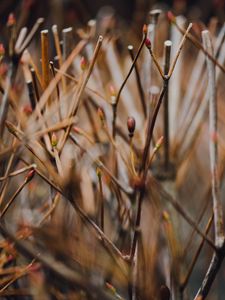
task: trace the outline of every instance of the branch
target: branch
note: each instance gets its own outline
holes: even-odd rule
[[[207,69],[208,73],[209,103],[209,131],[210,136],[209,143],[210,157],[210,161],[212,180],[212,193],[213,205],[215,237],[215,242],[217,249],[214,253],[209,267],[204,279],[198,292],[195,298],[196,300],[200,296],[202,300],[205,299],[209,292],[214,280],[216,277],[225,256],[225,242],[223,226],[223,215],[222,204],[218,196],[218,186],[219,188],[218,180],[217,159],[218,155],[217,142],[217,105],[216,96],[215,73],[215,66],[213,62],[206,56]],[[213,56],[213,52],[212,43],[209,34],[210,33],[206,30],[202,32],[202,36],[204,48]]]

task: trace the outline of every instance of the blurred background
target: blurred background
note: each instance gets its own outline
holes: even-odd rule
[[[0,0],[0,14],[1,30],[7,20],[8,14],[13,11],[18,13],[23,6],[23,17],[20,22],[28,24],[33,24],[33,20],[41,16],[47,18],[49,23],[56,23],[60,26],[80,26],[86,24],[87,21],[101,13],[103,7],[107,6],[114,10],[119,22],[124,24],[124,26],[130,26],[130,24],[135,24],[136,29],[145,21],[149,10],[155,7],[165,10],[172,9],[175,14],[182,14],[187,17],[190,21],[201,19],[206,24],[212,16],[217,16],[221,22],[224,20],[225,2],[224,0],[176,0],[163,1],[145,0],[125,0],[121,1],[115,0],[94,0],[48,0],[44,1],[32,0]]]

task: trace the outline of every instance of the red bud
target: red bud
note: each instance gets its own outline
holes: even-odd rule
[[[31,169],[28,173],[26,177],[26,181],[28,182],[32,180],[35,174],[35,169]]]
[[[109,290],[114,294],[116,293],[116,290],[110,283],[106,282],[106,285]]]
[[[143,28],[142,30],[144,35],[146,35],[148,30],[148,28],[146,24],[145,25],[144,23]]]
[[[10,27],[14,25],[15,25],[16,21],[15,17],[13,13],[10,13],[8,17],[7,24],[8,27]]]
[[[82,56],[81,60],[80,61],[80,66],[82,71],[83,71],[87,68],[87,64],[86,59]]]
[[[176,22],[176,18],[172,12],[170,11],[167,12],[167,17],[170,22],[175,23]]]
[[[32,272],[36,272],[40,271],[41,267],[41,264],[39,263],[31,263],[29,267],[29,270]]]
[[[149,38],[146,38],[145,43],[145,44],[147,48],[151,48],[151,42]]]
[[[79,127],[74,126],[73,129],[74,132],[78,134],[80,133],[80,131]]]
[[[0,58],[2,55],[3,57],[5,53],[5,49],[3,45],[4,44],[0,44]]]
[[[136,122],[134,118],[132,117],[128,117],[127,122],[127,126],[129,133],[130,136],[132,137],[134,133],[136,125]]]
[[[23,107],[23,112],[27,115],[28,115],[32,114],[32,109],[31,105],[28,104]]]

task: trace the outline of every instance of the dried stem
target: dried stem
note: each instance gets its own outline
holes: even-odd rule
[[[41,252],[34,248],[30,242],[18,240],[1,222],[0,225],[0,230],[1,234],[12,241],[23,256],[35,258],[36,260],[41,262],[44,266],[59,278],[60,278],[70,286],[74,288],[74,286],[86,289],[87,285],[88,287],[87,293],[91,295],[94,293],[98,295],[99,299],[113,300],[115,298],[104,290],[99,288],[94,282],[85,280],[84,281],[80,273],[76,270],[70,268],[58,260],[51,256],[46,253],[39,253]]]
[[[49,98],[54,91],[55,88],[58,82],[61,80],[62,74],[64,74],[67,70],[75,58],[85,46],[87,42],[88,41],[80,41],[74,49],[66,61],[64,62],[62,68],[61,66],[60,72],[58,72],[56,76],[50,83],[48,87],[44,92],[41,97],[39,103],[39,110],[41,111],[44,107]],[[38,114],[38,109],[36,108],[32,116],[29,121],[29,124],[32,125],[32,122],[35,122],[35,120]]]
[[[168,74],[168,77],[171,77],[177,61],[179,56],[184,44],[189,32],[190,31],[192,27],[192,23],[190,23],[187,29],[184,33],[184,35],[182,39],[178,48],[177,54],[176,54],[175,58],[172,63]]]
[[[20,30],[20,32],[15,45],[15,52],[18,53],[20,48],[21,48],[21,45],[23,42],[27,33],[27,29],[28,28],[24,27]]]
[[[34,89],[33,83],[32,81],[28,81],[27,84],[28,93],[31,106],[32,110],[34,110],[36,106],[35,90]]]
[[[39,223],[39,227],[40,226],[52,215],[58,204],[60,199],[60,197],[59,193],[56,193],[55,197],[54,197],[52,205],[50,207],[43,217]]]
[[[57,25],[53,25],[52,28],[53,35],[55,44],[56,51],[59,63],[59,68],[61,68],[63,63],[62,53],[60,45],[58,30]],[[64,93],[66,92],[66,81],[63,75],[62,80],[62,85]]]
[[[126,195],[131,196],[133,195],[133,189],[127,186],[126,185],[124,182],[120,182],[110,171],[101,161],[102,160],[97,159],[93,159],[91,154],[88,150],[81,146],[74,136],[71,133],[69,136],[72,141],[81,149],[87,153],[93,160],[93,162],[95,162],[97,166],[98,167],[108,175],[113,182],[117,185],[119,189],[125,193]]]
[[[8,97],[11,86],[12,80],[13,79],[14,67],[12,63],[10,63],[8,72],[7,74],[6,85],[4,89],[4,94],[1,102],[0,113],[0,136],[2,137],[4,130],[5,124],[4,124],[6,119],[9,106],[9,102]]]
[[[3,218],[5,214],[11,205],[13,203],[15,199],[25,186],[31,179],[27,176],[23,182],[15,192],[8,202],[7,203],[3,209],[0,214],[0,218]],[[32,172],[31,170],[30,172]]]
[[[209,102],[209,136],[210,134],[209,142],[210,158],[210,162],[212,181],[212,194],[213,206],[214,220],[215,240],[215,244],[217,249],[214,253],[209,267],[204,279],[198,292],[195,299],[201,295],[201,299],[205,299],[218,272],[223,260],[225,256],[225,241],[223,225],[223,210],[221,201],[219,198],[219,190],[217,159],[218,161],[217,136],[217,104],[216,95],[215,72],[215,66],[213,62],[206,56],[207,69],[208,73],[208,80]],[[209,33],[206,29],[202,34],[203,44],[205,49],[213,56],[213,49],[212,44]]]
[[[160,94],[156,105],[154,109],[151,120],[149,115],[147,134],[145,145],[143,153],[140,171],[146,173],[146,167],[148,159],[148,155],[153,133],[154,128],[157,116],[163,99],[168,87],[168,84],[169,80],[173,73],[175,66],[180,54],[186,39],[186,37],[192,26],[192,23],[190,23],[184,35],[178,48],[177,53],[173,62],[169,70],[168,75],[164,75],[162,72],[163,83],[164,81],[163,87]],[[148,45],[148,49],[150,50],[152,45]],[[150,51],[151,56],[152,55],[152,51]]]
[[[89,66],[85,77],[77,93],[75,93],[75,101],[71,110],[70,115],[71,116],[75,116],[78,110],[82,98],[83,92],[90,77],[95,64],[97,60],[98,55],[102,45],[103,37],[101,36],[99,36],[98,40],[93,56],[92,60]],[[61,152],[63,148],[69,134],[72,126],[68,126],[65,133],[62,136],[59,140],[59,151]]]
[[[136,55],[133,61],[128,73],[123,82],[121,85],[121,86],[118,92],[115,100],[116,105],[117,107],[119,102],[120,96],[124,87],[132,72],[136,64],[136,62],[138,58],[140,55],[142,49],[145,43],[146,38],[146,34],[143,34],[143,37],[141,43],[139,47]]]
[[[146,106],[144,93],[143,88],[141,82],[140,76],[137,64],[136,63],[134,67],[138,89],[139,94],[141,102],[143,113],[146,119],[147,115],[147,110]],[[133,46],[131,45],[129,45],[128,48],[129,53],[132,61],[133,62],[135,58],[133,50]]]
[[[114,131],[113,134],[115,140],[116,133],[115,128],[116,128],[117,110],[120,98],[120,96],[124,87],[125,87],[126,83],[130,76],[136,64],[136,62],[138,58],[140,55],[142,49],[145,43],[146,37],[146,33],[144,33],[143,36],[142,40],[139,47],[135,57],[134,58],[132,62],[132,64],[127,75],[121,85],[118,92],[116,97],[114,101],[113,119],[113,127]]]
[[[104,232],[104,198],[103,193],[102,180],[101,171],[99,170],[97,170],[98,179],[99,183],[100,200],[100,227],[103,232]]]
[[[191,33],[188,33],[187,38],[189,40],[199,49],[205,54],[206,54],[211,61],[221,69],[221,71],[225,73],[225,67],[219,63],[211,53],[206,49],[203,46]],[[178,25],[175,18],[174,17],[173,23],[179,31],[183,34],[184,34],[185,30]]]
[[[46,89],[50,81],[49,64],[50,59],[49,58],[49,45],[48,30],[42,30],[41,33],[41,53],[42,71],[42,80],[43,88]]]
[[[17,53],[18,53],[18,54],[23,52],[29,45],[33,38],[35,34],[38,30],[40,26],[44,21],[44,19],[42,18],[38,18],[36,22],[28,35],[21,46]]]
[[[215,67],[212,61],[206,58],[207,63],[208,79],[209,103],[209,134],[210,136],[209,141],[210,161],[212,181],[212,187],[213,207],[214,215],[215,237],[215,242],[216,246],[221,247],[224,242],[223,216],[222,204],[219,198],[219,194],[218,187],[219,189],[218,174],[218,156],[217,133],[217,101],[216,94],[215,71]],[[212,44],[208,31],[203,31],[202,34],[204,48],[213,55],[213,51]]]
[[[59,115],[59,119],[61,122],[63,118],[62,117],[61,109],[60,104],[60,92],[59,85],[58,82],[56,86],[57,96],[58,112]],[[53,77],[55,78],[55,71],[54,64],[51,60],[50,63],[50,65]]]
[[[66,195],[65,191],[63,191],[61,187],[48,179],[37,167],[35,170],[35,172],[53,188],[63,196],[70,202],[73,207],[79,214],[84,223],[89,224],[95,231],[98,235],[98,239],[102,242],[103,245],[107,245],[107,248],[109,252],[113,251],[118,257],[122,259],[123,262],[127,262],[126,261],[123,256],[119,249],[115,246],[113,242],[109,240],[107,236],[102,231],[88,216],[78,205],[73,199],[68,199],[67,195]],[[20,159],[26,164],[28,164],[24,159]],[[0,226],[1,228],[1,224],[0,222]],[[119,262],[118,263],[120,266]]]
[[[179,202],[174,199],[171,195],[167,193],[161,184],[152,177],[151,176],[151,181],[152,185],[156,185],[155,186],[160,192],[162,199],[169,202],[174,208],[186,221],[208,244],[214,251],[217,251],[217,248],[211,239],[210,239],[200,230],[198,226],[194,221],[185,211]]]
[[[9,177],[13,177],[21,174],[27,171],[27,170],[34,169],[36,168],[36,164],[32,164],[30,165],[29,165],[25,167],[12,172],[7,175],[5,175],[2,177],[0,177],[0,181],[4,181],[5,180]]]
[[[145,175],[147,171],[146,168],[148,160],[149,152],[150,145],[152,140],[153,132],[157,116],[163,99],[168,86],[168,80],[165,80],[164,83],[163,87],[161,91],[152,115],[152,118],[149,118],[148,121],[147,135],[143,152],[141,165],[140,172],[144,171]]]
[[[153,61],[159,73],[163,80],[164,76],[163,71],[153,51],[151,45],[147,46]]]
[[[169,165],[169,154],[170,150],[169,131],[169,107],[168,96],[169,94],[168,89],[167,87],[164,98],[164,167],[167,172]],[[170,58],[172,42],[168,40],[169,41],[165,41],[164,46],[165,55],[164,70],[164,76],[168,75],[168,74],[170,67]]]
[[[185,258],[185,257],[190,249],[191,249],[191,243],[192,243],[194,239],[193,239],[195,232],[195,230],[193,229],[188,239],[183,251],[182,257]],[[205,201],[205,205],[203,205],[203,209],[202,210],[197,218],[196,224],[199,225],[203,217],[210,202],[209,201]]]
[[[199,256],[204,245],[205,240],[203,238],[193,258],[189,268],[185,277],[180,287],[181,291],[183,291],[186,287],[187,285],[193,270]],[[213,215],[212,215],[209,220],[206,227],[205,231],[205,235],[207,235],[211,227],[213,220]]]
[[[153,112],[152,117],[149,116],[148,121],[147,135],[143,152],[140,170],[139,175],[140,173],[141,180],[144,182],[141,184],[145,185],[145,183],[147,175],[147,168],[149,159],[148,158],[149,154],[149,150],[151,143],[153,135],[153,132],[160,107],[166,91],[168,87],[168,83],[170,78],[171,77],[177,61],[183,46],[186,39],[187,34],[190,30],[192,25],[191,23],[188,27],[180,44],[175,58],[169,71],[168,75],[164,76],[164,74],[162,74],[163,82],[164,83],[156,105]],[[137,211],[135,223],[135,230],[131,248],[131,260],[133,260],[135,254],[138,236],[138,233],[137,228],[139,228],[141,219],[141,212],[142,202],[144,197],[145,191],[145,190],[144,186],[141,190],[139,194]],[[149,50],[151,49],[151,44],[147,45]],[[152,51],[150,51],[151,56],[152,55]]]

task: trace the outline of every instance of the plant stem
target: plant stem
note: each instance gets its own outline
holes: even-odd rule
[[[151,178],[151,182],[154,187],[155,184],[155,188],[160,191],[161,198],[165,200],[163,201],[168,201],[184,219],[199,235],[200,236],[201,236],[216,253],[217,249],[217,248],[211,239],[208,238],[199,228],[195,222],[185,211],[179,202],[174,199],[171,195],[167,193],[161,184],[152,177]]]
[[[46,89],[50,81],[49,64],[50,59],[49,58],[49,45],[48,30],[42,30],[41,33],[41,52],[42,70],[42,80],[43,88]]]
[[[38,18],[31,30],[30,32],[19,49],[18,49],[16,53],[19,54],[21,54],[25,49],[26,48],[28,47],[34,36],[37,31],[42,23],[44,22],[44,19],[42,18]]]
[[[29,96],[30,103],[32,108],[32,110],[34,110],[36,106],[35,92],[34,88],[33,83],[32,81],[28,81],[27,83],[27,87]]]
[[[193,239],[195,232],[195,230],[193,229],[183,249],[184,249],[183,251],[182,258],[184,259],[187,254],[187,253],[191,248],[191,243],[195,240]],[[196,224],[199,225],[204,215],[209,204],[209,201],[205,201],[205,205],[204,203],[202,210],[197,218]]]
[[[69,136],[72,141],[81,149],[87,153],[93,160],[99,168],[105,172],[110,178],[126,195],[131,196],[133,195],[133,190],[124,183],[119,181],[110,171],[101,161],[100,159],[93,159],[91,154],[87,149],[80,145],[78,141],[76,139],[71,133]]]
[[[187,38],[189,40],[199,49],[216,65],[221,69],[221,71],[225,73],[225,67],[219,63],[211,53],[207,51],[197,39],[190,33],[188,33]],[[184,34],[185,30],[178,25],[176,21],[174,23],[177,29],[183,34]]]
[[[4,130],[5,124],[4,124],[6,119],[9,106],[9,102],[8,97],[10,90],[12,82],[13,77],[13,73],[15,73],[14,66],[12,62],[11,62],[9,66],[9,69],[7,75],[6,82],[6,86],[4,90],[4,94],[1,102],[0,113],[0,137],[2,137]]]
[[[164,100],[164,167],[167,172],[169,165],[169,152],[170,148],[169,133],[169,111],[168,94],[169,96],[168,88],[167,88],[165,93]],[[164,46],[165,55],[164,70],[164,75],[165,77],[168,73],[170,68],[170,58],[172,42],[168,40],[169,41],[165,41]]]
[[[23,42],[27,33],[27,29],[28,28],[24,27],[20,30],[20,32],[15,45],[15,52],[18,53],[20,49],[21,45]]]
[[[202,240],[193,258],[189,268],[185,277],[180,287],[181,290],[183,291],[186,287],[188,283],[189,279],[191,275],[197,260],[203,247],[205,241],[202,237]],[[213,215],[212,215],[209,220],[206,227],[205,231],[205,235],[207,235],[211,227],[213,220]]]
[[[83,92],[91,75],[92,71],[97,60],[98,55],[102,45],[103,37],[101,36],[99,36],[98,40],[93,56],[92,60],[89,66],[85,77],[77,93],[75,93],[76,100],[71,110],[70,114],[71,116],[75,116],[77,113],[82,97]],[[59,152],[61,152],[68,137],[72,126],[68,126],[65,133],[61,138],[59,141]]]
[[[188,34],[192,27],[192,23],[190,23],[187,29],[184,33],[183,37],[178,48],[177,53],[174,60],[173,61],[170,68],[168,75],[168,77],[171,77],[177,61],[181,51],[184,45],[186,39],[188,35]]]
[[[61,68],[63,63],[62,53],[60,45],[58,30],[57,25],[53,25],[52,28],[53,35],[55,44],[56,51],[59,63],[59,68]],[[65,94],[66,90],[66,81],[64,75],[62,78],[62,85],[63,91]]]
[[[113,116],[114,130],[116,127],[117,109],[122,91],[133,70],[136,64],[136,62],[138,58],[140,55],[142,49],[145,43],[146,38],[146,34],[143,34],[143,37],[140,45],[137,52],[136,56],[135,56],[131,66],[127,75],[122,83],[115,99],[114,110]],[[116,135],[116,132],[114,132],[114,135]],[[115,140],[115,137],[114,138]]]
[[[100,227],[102,231],[103,233],[104,231],[104,200],[103,191],[102,184],[101,171],[99,171],[98,178],[99,183],[100,199]]]
[[[213,206],[214,216],[215,238],[215,242],[216,246],[220,247],[224,242],[223,215],[223,210],[221,201],[219,198],[219,194],[218,187],[219,189],[218,174],[218,156],[217,133],[217,103],[216,94],[215,71],[215,66],[211,60],[206,57],[208,76],[209,105],[209,144],[210,158],[210,162],[212,181],[212,188]],[[209,32],[205,30],[202,33],[204,47],[207,51],[213,55],[213,51],[212,44],[209,34]]]
[[[84,289],[88,288],[87,292],[90,296],[94,294],[98,295],[98,299],[114,300],[114,297],[110,294],[105,291],[99,288],[94,281],[88,280],[84,281],[81,275],[78,271],[67,266],[59,260],[56,260],[53,256],[46,253],[41,252],[34,248],[34,247],[30,242],[18,240],[15,235],[8,230],[2,222],[0,222],[0,231],[2,235],[13,242],[18,250],[23,256],[35,258],[36,260],[40,262],[57,277],[59,278],[68,285],[73,288],[75,286]]]
[[[143,113],[146,119],[147,115],[147,110],[146,106],[144,93],[143,88],[141,82],[139,71],[137,65],[136,63],[134,67],[138,89],[139,94],[141,102]],[[128,48],[129,53],[132,61],[133,62],[135,58],[133,50],[133,46],[131,45],[129,45]]]
[[[163,87],[161,91],[156,105],[154,108],[153,115],[152,113],[152,118],[149,118],[148,122],[147,135],[145,144],[143,152],[141,165],[140,172],[144,172],[145,175],[147,171],[146,168],[146,167],[148,160],[150,145],[152,140],[153,132],[157,116],[163,99],[168,86],[168,80],[164,80],[164,82]]]
[[[115,103],[117,104],[115,105],[118,105],[121,93],[124,87],[132,72],[135,66],[137,60],[145,43],[146,37],[146,35],[144,34],[140,45],[138,49],[137,53],[133,61],[128,73],[123,82],[120,88],[116,97]]]
[[[163,79],[163,88],[162,88],[156,105],[153,112],[152,117],[149,116],[148,122],[147,135],[143,152],[141,164],[139,173],[142,181],[143,186],[139,194],[138,201],[137,211],[135,223],[135,230],[133,239],[131,247],[131,251],[130,255],[132,260],[134,257],[136,249],[138,234],[137,228],[139,228],[141,219],[141,212],[142,202],[144,197],[145,191],[145,183],[147,175],[148,169],[147,170],[149,151],[153,135],[153,132],[160,107],[166,91],[168,87],[168,83],[170,78],[171,77],[177,61],[184,44],[187,35],[191,28],[192,24],[190,23],[186,31],[178,48],[176,56],[168,73],[168,75],[164,76],[158,63],[156,59],[154,59],[153,53],[151,49],[151,43],[148,47],[151,55]]]
[[[215,72],[215,66],[213,62],[206,56],[207,69],[208,73],[209,99],[209,140],[210,162],[212,181],[212,192],[213,206],[214,220],[215,240],[215,244],[217,248],[213,255],[210,265],[203,281],[199,290],[195,298],[196,300],[198,296],[201,296],[201,299],[205,299],[210,289],[215,278],[224,259],[225,255],[225,241],[223,225],[223,209],[221,201],[219,198],[219,189],[217,162],[218,158],[217,139],[217,106],[216,95]],[[208,30],[202,31],[202,36],[204,48],[213,56],[213,51],[212,44]]]
[[[31,72],[32,80],[34,88],[35,93],[36,101],[39,101],[39,93],[37,84],[37,80],[35,71],[32,67],[30,70]]]
[[[3,218],[5,214],[11,205],[14,200],[22,190],[25,186],[27,184],[27,180],[25,179],[24,181],[15,192],[8,202],[7,203],[3,209],[0,214],[0,218]]]

